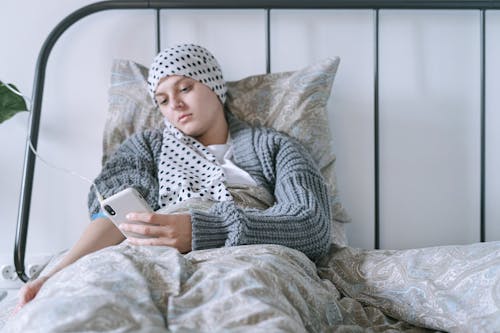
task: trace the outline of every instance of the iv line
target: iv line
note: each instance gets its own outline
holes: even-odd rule
[[[37,152],[32,143],[31,138],[29,134],[29,130],[27,130],[27,135],[26,140],[28,144],[30,149],[41,161],[47,165],[52,168],[60,171],[65,172],[73,176],[79,177],[81,179],[89,183],[94,189],[96,193],[99,202],[101,203],[104,198],[100,193],[96,185],[93,181],[86,177],[81,175],[75,171],[68,169],[63,167],[57,166],[49,162],[45,159]],[[31,99],[30,99],[1,80],[0,81],[0,85],[4,85],[8,89],[17,95],[23,98],[28,104],[27,108],[30,113],[31,118]]]

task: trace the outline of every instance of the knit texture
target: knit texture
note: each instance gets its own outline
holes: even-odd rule
[[[299,250],[315,261],[328,251],[331,239],[330,204],[327,187],[314,161],[302,145],[288,136],[272,129],[260,127],[251,127],[228,113],[229,130],[233,141],[234,162],[252,176],[259,186],[265,186],[275,197],[276,203],[267,210],[245,209],[237,206],[234,201],[218,202],[207,211],[191,209],[192,235],[192,249],[196,250],[227,246],[254,244],[278,244]],[[160,157],[162,138],[162,130],[148,130],[129,137],[103,167],[102,173],[94,180],[100,192],[106,197],[128,187],[134,187],[141,193],[155,211],[158,207],[158,193],[157,164]],[[89,195],[89,209],[91,216],[101,209],[95,194],[92,190]]]

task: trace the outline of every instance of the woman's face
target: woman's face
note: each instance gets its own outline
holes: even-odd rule
[[[224,114],[222,105],[216,94],[207,86],[193,79],[184,76],[172,75],[161,80],[156,91],[155,97],[161,112],[171,124],[187,135],[196,139],[204,145],[219,143],[225,143],[227,138],[227,123]]]

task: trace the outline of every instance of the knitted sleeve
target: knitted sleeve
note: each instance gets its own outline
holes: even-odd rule
[[[103,167],[100,173],[94,181],[101,194],[106,198],[128,187],[134,187],[146,200],[154,210],[158,209],[158,186],[157,175],[156,154],[161,151],[162,137],[161,131],[155,130],[149,130],[129,137],[109,159]],[[100,206],[95,192],[92,188],[88,197],[89,214],[92,216],[100,212]]]
[[[232,202],[223,202],[215,204],[208,212],[196,211],[191,211],[192,217],[193,239],[192,243],[193,249],[198,249],[249,244],[278,244],[299,250],[306,254],[310,259],[315,260],[327,253],[330,243],[330,214],[328,194],[324,181],[315,164],[303,147],[294,141],[282,135],[274,135],[255,146],[255,150],[259,152],[259,159],[267,179],[274,184],[275,205],[264,211],[256,210],[245,210],[238,207]]]

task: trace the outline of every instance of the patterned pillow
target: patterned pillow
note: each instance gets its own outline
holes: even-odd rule
[[[331,253],[318,263],[318,272],[321,278],[329,280],[344,294],[361,302],[378,308],[393,317],[415,325],[448,332],[498,332],[500,327],[500,241],[464,245],[442,246],[403,250],[369,250],[346,247],[339,249],[332,249]]]
[[[344,224],[349,218],[338,198],[334,167],[335,157],[332,147],[332,138],[328,124],[327,103],[339,62],[339,58],[331,58],[297,71],[268,74],[253,76],[234,82],[227,82],[228,88],[226,107],[239,118],[253,124],[258,124],[274,128],[288,134],[302,142],[311,152],[328,184],[332,205],[332,227],[333,243],[342,246],[347,245]],[[149,128],[163,126],[163,117],[153,104],[148,93],[146,84],[148,68],[129,60],[115,60],[112,67],[111,87],[109,93],[109,110],[105,126],[103,144],[103,163],[130,134]]]

